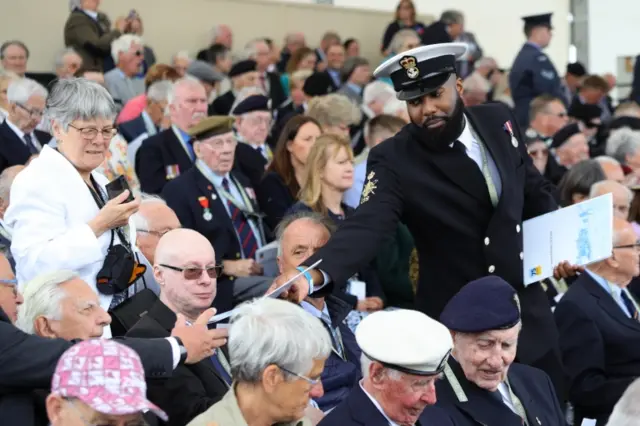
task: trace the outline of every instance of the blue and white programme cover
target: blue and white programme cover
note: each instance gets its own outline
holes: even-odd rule
[[[611,193],[600,196],[523,222],[523,270],[525,286],[553,275],[553,268],[564,260],[576,265],[584,265],[610,257],[612,252],[613,220],[613,203]]]

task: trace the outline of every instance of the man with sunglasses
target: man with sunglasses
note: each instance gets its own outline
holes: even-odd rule
[[[613,227],[613,251],[611,257],[587,266],[586,270],[571,286],[558,304],[554,313],[560,336],[560,348],[562,352],[565,372],[568,379],[569,400],[575,407],[575,424],[580,424],[583,418],[596,418],[598,426],[605,425],[614,406],[626,389],[640,374],[640,323],[638,319],[639,305],[627,288],[631,280],[640,274],[640,244],[631,224],[622,219],[614,218]]]
[[[220,269],[216,264],[216,256],[213,248],[207,239],[196,231],[188,229],[176,229],[168,232],[161,237],[155,252],[154,277],[160,288],[160,297],[136,325],[126,335],[131,337],[152,338],[168,337],[176,321],[176,315],[184,315],[188,322],[194,323],[198,317],[211,306],[216,295],[217,279]],[[220,400],[228,390],[231,383],[231,376],[226,349],[218,348],[210,358],[206,358],[195,364],[178,366],[171,378],[163,382],[159,382],[148,376],[148,395],[150,399],[168,413],[170,418],[168,425],[182,426]],[[222,338],[227,336],[227,329],[216,330]]]
[[[132,98],[145,93],[145,84],[143,79],[138,77],[144,59],[143,54],[143,44],[140,37],[130,34],[125,34],[112,42],[111,49],[111,53],[117,67],[109,71],[104,75],[106,86],[116,103],[122,106]]]
[[[0,172],[10,166],[26,164],[33,155],[38,155],[44,145],[48,144],[52,138],[51,134],[36,129],[42,118],[45,105],[45,100],[48,94],[45,88],[33,80],[22,78],[12,82],[7,89],[7,97],[9,104],[9,114],[7,118],[0,126]]]

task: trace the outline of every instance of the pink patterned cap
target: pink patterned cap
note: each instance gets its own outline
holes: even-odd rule
[[[141,361],[137,353],[132,349],[113,340],[95,339],[81,342],[73,346],[64,353],[58,362],[52,381],[52,392],[64,397],[77,398],[98,412],[109,415],[126,415],[149,410],[165,421],[169,418],[161,409],[147,400],[145,376]]]

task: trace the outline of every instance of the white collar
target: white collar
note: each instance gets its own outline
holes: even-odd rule
[[[82,9],[81,9],[82,11],[93,19],[96,20],[98,19],[98,13],[97,11],[93,11]]]
[[[18,127],[7,118],[6,120],[5,120],[7,124],[16,135],[22,140],[24,139],[24,137],[25,133]]]
[[[468,152],[471,149],[475,140],[472,134],[468,118],[465,115],[465,125],[461,134],[457,140],[461,142],[465,147]],[[453,147],[453,143],[451,143],[449,147]]]
[[[390,419],[386,414],[377,400],[366,391],[362,384],[363,380],[359,381],[359,385],[362,390],[365,394],[371,401],[373,404],[377,409],[384,417],[388,422],[390,426],[400,426],[395,422]]]
[[[501,396],[503,401],[508,408],[512,410],[515,414],[518,414],[511,397],[511,394],[507,385],[505,382],[501,382],[498,386],[498,390]]]

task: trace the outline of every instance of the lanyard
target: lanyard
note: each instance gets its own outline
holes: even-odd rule
[[[220,196],[231,203],[241,211],[250,213],[251,214],[255,213],[252,203],[246,192],[236,179],[229,175],[229,179],[236,187],[242,198],[244,205],[222,187],[222,185],[216,185],[216,190]],[[212,183],[214,183],[214,179],[212,179],[210,170],[206,166],[202,164],[201,160],[196,160],[196,166],[201,173]]]
[[[176,125],[171,125],[172,129],[175,135],[178,139],[181,145],[187,154],[189,158],[193,160],[192,154],[187,147],[187,142],[185,142],[180,131],[174,126]]]
[[[482,158],[482,173],[486,182],[488,190],[492,205],[495,207],[498,205],[499,199],[496,187],[490,172],[486,150],[483,144],[471,126],[469,125],[470,130],[479,147]]]

